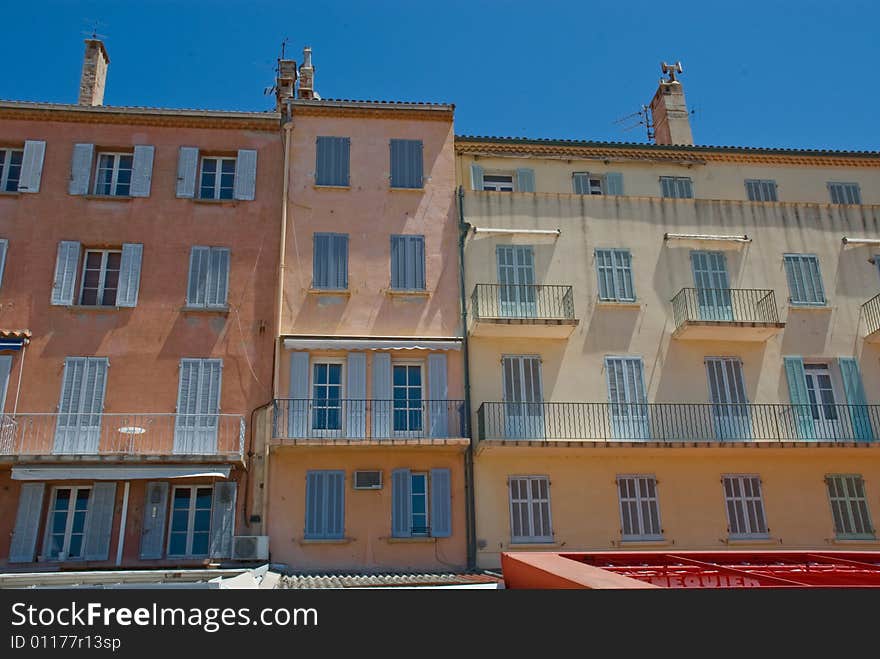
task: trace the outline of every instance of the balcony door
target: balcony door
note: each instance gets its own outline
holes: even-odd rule
[[[836,397],[828,364],[804,364],[804,373],[806,384],[806,389],[810,407],[810,411],[815,431],[815,438],[833,440],[842,438],[839,410],[836,404]]]
[[[504,436],[511,439],[544,437],[543,395],[540,358],[532,355],[515,355],[502,357],[504,397]]]
[[[643,365],[640,357],[606,357],[605,361],[611,422],[612,438],[623,440],[646,440],[650,438],[648,410],[643,375]]]
[[[708,381],[712,406],[712,416],[716,438],[720,440],[743,440],[752,439],[749,407],[745,389],[741,361],[734,357],[712,357],[706,359]]]
[[[524,245],[499,245],[496,249],[496,255],[498,272],[499,292],[499,316],[510,318],[534,318],[537,314],[533,247]]]
[[[730,321],[734,320],[726,259],[724,252],[692,251],[691,259],[700,320],[719,321]]]
[[[311,436],[324,437],[340,437],[343,426],[343,363],[339,361],[316,362],[312,363],[312,387],[311,416]]]
[[[106,358],[71,357],[66,359],[65,363],[54,442],[54,453],[62,454],[97,454],[99,447],[108,362]]]
[[[193,359],[183,358],[180,364],[179,391],[173,450],[178,454],[217,454],[222,359]]]

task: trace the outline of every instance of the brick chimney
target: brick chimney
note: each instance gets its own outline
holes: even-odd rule
[[[78,104],[88,106],[101,106],[103,101],[109,57],[102,41],[97,39],[85,39],[86,45],[81,78]]]
[[[276,111],[283,113],[286,111],[286,100],[295,98],[295,83],[297,79],[297,66],[295,60],[283,59],[278,59],[278,76],[276,80]]]
[[[298,98],[303,99],[312,99],[321,98],[314,92],[314,70],[311,59],[311,48],[307,46],[303,51],[303,62],[299,69],[299,77]]]
[[[658,88],[650,104],[655,143],[659,145],[693,145],[694,143],[689,121],[689,117],[682,85],[676,78],[676,73],[682,73],[681,62],[671,65],[664,62],[661,65],[661,72],[668,77],[660,79]]]

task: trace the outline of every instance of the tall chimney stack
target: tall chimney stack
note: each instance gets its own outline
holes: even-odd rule
[[[671,65],[664,62],[661,65],[661,72],[669,77],[660,79],[658,88],[650,104],[655,143],[659,145],[694,145],[684,93],[681,84],[676,78],[676,73],[682,73],[681,62]]]
[[[84,40],[86,45],[81,78],[78,104],[86,106],[101,106],[103,101],[109,57],[102,41],[98,39],[93,38]]]
[[[311,59],[311,48],[307,46],[303,51],[303,62],[299,69],[299,77],[298,98],[303,99],[315,99],[317,96],[314,90],[314,70]]]
[[[283,113],[286,111],[286,100],[295,98],[295,83],[297,79],[297,66],[295,60],[283,59],[278,59],[278,76],[276,80],[276,111]]]

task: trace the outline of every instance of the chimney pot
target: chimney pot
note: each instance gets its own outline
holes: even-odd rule
[[[85,51],[81,76],[78,104],[86,106],[102,106],[105,88],[107,71],[110,60],[103,42],[98,39],[85,39]]]
[[[314,68],[312,64],[311,57],[312,52],[310,47],[306,46],[303,51],[303,62],[299,69],[299,77],[298,98],[303,99],[315,99],[317,96],[314,90]]]

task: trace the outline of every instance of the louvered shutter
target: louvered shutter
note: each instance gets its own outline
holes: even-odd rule
[[[151,190],[151,183],[154,155],[154,147],[147,145],[138,145],[134,147],[131,178],[130,195],[133,197],[149,197]]]
[[[338,289],[348,289],[348,234],[333,234],[331,242],[332,255],[331,260],[332,267],[331,274],[331,279],[332,287]]]
[[[195,192],[199,155],[199,149],[194,147],[189,147],[181,146],[179,152],[177,178],[176,196],[180,198],[194,198]]]
[[[165,525],[167,513],[169,486],[169,482],[148,482],[146,488],[141,535],[140,554],[140,559],[161,559],[164,553]]]
[[[312,287],[316,289],[330,288],[331,250],[331,234],[315,233],[313,239],[313,278]]]
[[[29,193],[35,193],[39,192],[41,181],[41,177],[44,160],[46,142],[38,140],[28,140],[25,141],[18,187],[18,192]]]
[[[616,295],[612,251],[607,249],[595,249],[595,256],[599,293],[599,300],[616,300]]]
[[[109,551],[115,506],[116,482],[97,482],[93,484],[89,498],[88,507],[85,522],[82,554],[83,560],[102,561],[109,559]]]
[[[237,152],[236,167],[234,181],[234,198],[238,200],[254,200],[255,196],[255,191],[257,160],[257,154],[256,150],[243,149]]]
[[[366,353],[358,352],[349,352],[347,356],[347,371],[346,394],[344,403],[346,407],[346,434],[347,438],[362,439],[366,434],[366,399],[367,395],[366,366]]]
[[[9,548],[9,563],[29,563],[34,561],[36,548],[36,544],[42,511],[45,483],[41,482],[26,482],[21,484],[15,524]]]
[[[392,139],[390,143],[391,179],[391,188],[400,188],[417,189],[423,187],[423,145],[421,140],[412,140]]]
[[[73,148],[69,186],[69,194],[74,195],[85,195],[89,193],[89,187],[90,177],[94,153],[94,144],[75,144]]]
[[[802,358],[795,356],[785,356],[784,364],[791,403],[793,407],[793,414],[796,425],[796,436],[802,439],[816,439],[815,426],[812,416],[806,382],[805,371]]]
[[[471,190],[483,191],[483,185],[484,169],[479,165],[472,163],[470,167],[471,181]]]
[[[116,305],[122,307],[133,307],[137,305],[141,271],[143,248],[143,244],[136,244],[124,243],[122,249],[121,261]]]
[[[672,179],[668,177],[660,177],[661,187],[661,193],[664,198],[670,198],[674,197],[674,187]]]
[[[208,274],[210,259],[210,248],[202,246],[194,246],[191,251],[187,290],[187,306],[205,306],[207,303]]]
[[[605,173],[605,189],[604,191],[606,195],[616,196],[620,196],[624,194],[623,179],[623,175],[620,173]]]
[[[350,137],[332,137],[318,136],[316,142],[316,161],[315,184],[321,186],[350,186]]]
[[[293,438],[307,437],[309,402],[309,352],[296,351],[291,353],[290,360],[289,400],[288,419],[288,437]]]
[[[10,373],[12,366],[12,355],[0,355],[0,414],[4,413]],[[15,427],[13,419],[0,419],[0,454],[9,455],[12,451],[12,442],[14,439]]]
[[[872,441],[875,437],[868,410],[866,397],[858,362],[852,357],[841,357],[838,361],[850,414],[852,425],[853,438],[862,441]]]
[[[572,176],[574,194],[585,195],[590,195],[590,175],[586,172],[576,172]]]
[[[391,288],[398,290],[425,290],[425,266],[424,237],[412,235],[391,235]]]
[[[74,291],[80,255],[80,243],[75,241],[63,241],[59,242],[51,300],[52,305],[73,305]]]
[[[232,549],[235,521],[237,485],[234,481],[214,482],[212,502],[211,521],[209,543],[209,555],[213,558],[230,558],[232,554]]]
[[[342,539],[344,535],[344,471],[308,471],[306,482],[306,516],[305,535],[307,539]]]
[[[535,174],[533,169],[529,168],[520,168],[516,170],[516,190],[519,192],[535,192]]]
[[[392,537],[410,537],[412,519],[411,508],[412,504],[411,495],[411,472],[407,469],[394,469],[392,473]]]
[[[784,260],[790,292],[790,301],[794,304],[816,305],[820,306],[826,304],[824,291],[818,259],[815,255],[793,254],[785,254]]]
[[[327,507],[327,519],[325,529],[325,536],[332,539],[340,539],[344,537],[344,517],[345,473],[342,471],[329,471],[326,481],[328,509]]]
[[[430,470],[431,478],[430,488],[431,508],[431,516],[430,520],[431,536],[436,537],[451,537],[451,471],[447,468],[438,468]]]
[[[5,270],[5,265],[7,256],[8,248],[8,239],[0,239],[0,287],[2,287],[2,283],[3,277]]]
[[[227,304],[229,271],[230,259],[230,250],[227,248],[210,248],[207,284],[206,305],[209,307],[225,307]]]
[[[392,378],[391,357],[389,353],[375,352],[372,356],[372,378],[371,387],[372,411],[371,415],[372,421],[372,439],[378,439],[391,438],[392,398]]]
[[[433,353],[428,355],[428,387],[429,399],[427,403],[429,407],[428,412],[430,423],[430,437],[447,437],[449,433],[449,423],[447,373],[447,355],[443,353]]]
[[[304,534],[307,539],[317,539],[322,537],[325,503],[325,484],[326,472],[320,471],[308,471],[306,481],[306,505]]]

